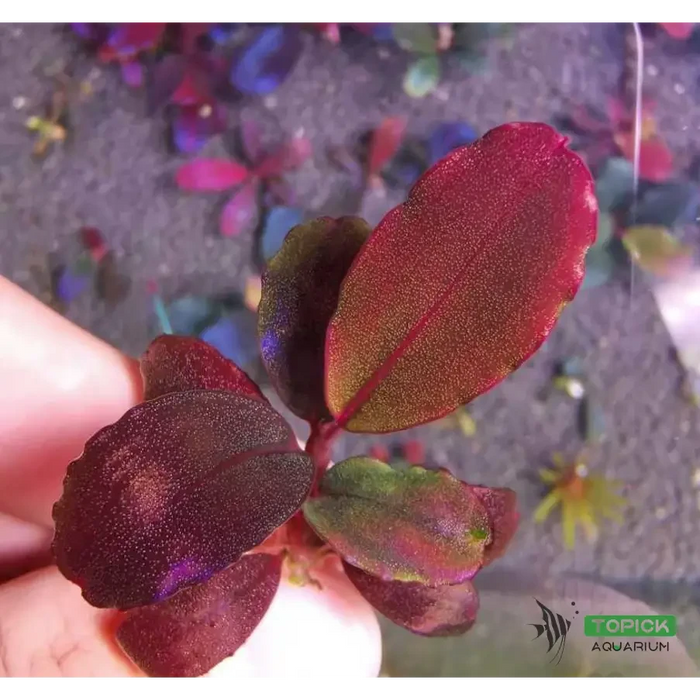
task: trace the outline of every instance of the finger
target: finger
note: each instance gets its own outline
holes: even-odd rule
[[[48,567],[15,579],[0,587],[0,676],[24,677],[29,676],[99,676],[106,677],[138,675],[138,671],[121,652],[114,641],[113,623],[115,611],[99,610],[88,605],[81,596],[79,588],[65,580],[55,567]]]
[[[262,622],[236,654],[213,669],[209,675],[232,677],[319,677],[365,677],[378,675],[381,658],[381,644],[378,623],[369,605],[340,572],[325,570],[317,573],[324,589],[320,590],[308,585],[301,588],[284,581]],[[53,566],[22,577],[0,587],[0,676],[133,676],[142,675],[123,653],[114,640],[114,612],[92,608],[83,599],[78,588],[64,579]]]
[[[207,675],[214,676],[241,677],[265,677],[342,678],[377,677],[381,663],[381,635],[377,618],[372,608],[347,578],[337,557],[328,557],[324,568],[315,568],[313,574],[322,589],[309,584],[303,586],[295,585],[283,580],[276,596],[266,615],[246,643],[230,658],[223,661]]]
[[[50,528],[20,520],[6,514],[0,513],[0,584],[35,568],[48,565],[50,561],[49,548],[52,536],[52,532]]]
[[[63,477],[68,463],[80,454],[86,440],[100,428],[117,420],[123,413],[140,400],[142,387],[137,363],[62,317],[4,278],[0,277],[0,386],[3,394],[0,410],[0,510],[19,518],[51,527],[51,507],[60,496]]]

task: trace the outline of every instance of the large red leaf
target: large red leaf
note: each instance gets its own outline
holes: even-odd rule
[[[257,219],[258,213],[258,199],[259,185],[256,178],[243,185],[226,203],[220,215],[220,231],[223,236],[230,237],[237,236],[250,228]]]
[[[492,387],[525,361],[544,341],[566,304],[573,298],[583,278],[585,254],[597,235],[597,206],[592,178],[581,158],[566,148],[566,139],[545,124],[515,123],[496,128],[471,145],[458,149],[430,169],[411,190],[407,201],[387,214],[363,247],[342,285],[337,311],[329,325],[326,348],[326,402],[338,424],[356,432],[390,432],[438,419]]]
[[[65,577],[81,586],[85,599],[96,607],[130,608],[162,601],[188,585],[203,582],[258,544],[299,509],[310,488],[314,471],[310,458],[299,450],[295,436],[285,421],[265,402],[226,391],[190,391],[167,394],[134,407],[116,423],[101,430],[87,442],[83,455],[69,465],[62,497],[54,507],[55,533],[53,548],[57,564]]]
[[[176,175],[176,182],[181,189],[191,191],[224,191],[244,182],[249,175],[246,167],[234,161],[222,159],[199,159],[186,164],[179,168]]]
[[[258,399],[265,400],[256,384],[248,377],[246,373],[211,346],[199,339],[185,336],[163,335],[153,340],[140,359],[140,367],[144,382],[144,399],[149,400],[168,393],[198,389],[226,390]]]
[[[415,633],[427,636],[449,636],[463,634],[474,624],[479,604],[478,594],[471,582],[467,581],[458,584],[433,587],[414,582],[384,581],[344,562],[344,569],[351,581],[370,604],[391,621]]]
[[[262,360],[280,397],[295,414],[311,422],[331,418],[325,403],[323,364],[326,327],[336,307],[340,285],[355,256],[369,235],[370,229],[364,220],[353,217],[335,219],[324,217],[296,226],[288,233],[281,249],[269,262],[262,280],[262,293],[258,313]]]
[[[326,472],[320,482],[318,495],[306,501],[303,508],[304,516],[316,533],[336,550],[344,560],[384,580],[413,581],[433,586],[458,583],[472,578],[482,566],[484,550],[492,538],[487,512],[472,488],[454,477],[444,469],[429,471],[417,466],[400,472],[383,463],[367,457],[353,457],[339,463]]]
[[[131,611],[117,630],[117,641],[132,660],[148,675],[160,677],[190,677],[203,675],[226,658],[234,654],[259,624],[270,605],[277,590],[281,574],[281,557],[267,554],[252,554],[243,557],[235,564],[205,582],[182,591],[165,601]]]

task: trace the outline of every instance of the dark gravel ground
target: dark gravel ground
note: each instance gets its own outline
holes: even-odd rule
[[[471,440],[456,431],[427,427],[408,432],[426,442],[429,463],[447,465],[472,482],[512,486],[518,493],[524,518],[519,534],[504,562],[509,568],[536,569],[540,574],[581,573],[643,595],[653,590],[682,602],[693,625],[700,619],[700,489],[692,476],[700,466],[700,419],[677,391],[682,372],[672,358],[672,344],[643,278],[638,274],[632,291],[625,275],[601,288],[581,292],[542,350],[500,386],[472,404],[479,431]],[[75,112],[76,136],[71,146],[57,149],[40,165],[30,158],[31,140],[23,125],[29,114],[37,113],[52,84],[45,69],[75,53],[75,42],[56,27],[2,25],[0,37],[0,272],[37,295],[43,293],[28,271],[33,255],[66,249],[81,225],[101,227],[134,282],[129,299],[112,310],[88,294],[69,308],[70,318],[128,352],[139,353],[151,337],[151,311],[145,290],[146,280],[156,278],[165,297],[241,289],[250,270],[251,237],[224,240],[216,235],[217,197],[186,196],[175,190],[171,176],[182,159],[166,153],[161,121],[146,117],[142,97],[123,86],[112,69],[96,70],[89,57],[78,60],[78,74],[91,76],[95,94]],[[422,134],[433,122],[463,119],[483,130],[512,119],[549,121],[572,101],[599,104],[615,90],[622,65],[622,42],[610,25],[553,25],[520,26],[511,38],[491,44],[487,73],[469,77],[450,63],[438,92],[423,100],[411,100],[402,93],[399,81],[408,59],[397,51],[366,43],[336,49],[309,35],[307,51],[290,79],[270,98],[250,100],[232,111],[263,120],[273,133],[304,131],[315,145],[316,156],[292,180],[310,212],[342,214],[348,179],[328,166],[325,147],[350,140],[388,114],[407,114],[411,133]],[[591,453],[589,466],[624,481],[629,504],[623,524],[607,526],[599,544],[590,547],[582,539],[573,553],[564,552],[556,522],[534,527],[529,516],[542,495],[534,475],[556,449],[574,456],[581,445],[576,430],[574,402],[562,396],[536,401],[556,360],[573,354],[583,358],[591,392],[605,413],[609,437]],[[669,38],[647,41],[646,86],[657,99],[659,124],[684,169],[699,149],[698,58],[676,52]],[[338,445],[337,456],[366,451],[373,439],[349,436]],[[402,193],[373,197],[374,218],[382,214]],[[209,155],[223,151],[217,139],[206,147]]]

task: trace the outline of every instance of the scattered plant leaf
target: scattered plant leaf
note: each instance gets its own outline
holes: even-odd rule
[[[440,62],[437,56],[432,55],[419,58],[410,65],[403,80],[403,88],[406,94],[414,98],[420,98],[424,97],[433,91],[439,83],[440,77]]]
[[[232,85],[243,94],[256,95],[265,95],[277,89],[293,70],[301,54],[303,43],[298,27],[291,25],[271,25],[261,29],[252,41],[245,46],[234,59],[230,71],[230,80]]]
[[[561,506],[562,512],[562,530],[564,543],[567,549],[573,549],[575,544],[576,528],[581,525],[589,542],[594,544],[599,537],[600,525],[603,520],[608,519],[621,523],[622,519],[620,511],[627,501],[615,492],[622,486],[621,482],[611,481],[600,475],[590,474],[588,468],[583,462],[567,463],[562,456],[554,455],[555,469],[544,469],[540,471],[540,477],[551,489],[535,511],[534,520],[539,523],[544,522],[556,507]]]
[[[693,251],[691,246],[682,243],[665,228],[657,226],[636,226],[626,230],[622,238],[622,242],[635,263],[648,272],[662,276],[672,275],[689,268],[692,264]]]

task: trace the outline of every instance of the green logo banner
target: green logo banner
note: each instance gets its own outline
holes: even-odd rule
[[[672,637],[676,635],[676,617],[671,615],[587,615],[584,618],[584,634],[589,637]]]

